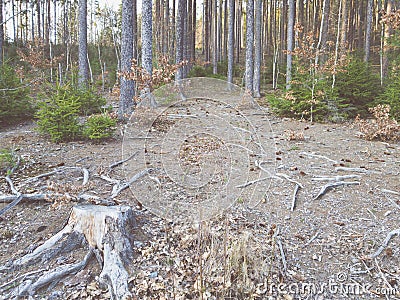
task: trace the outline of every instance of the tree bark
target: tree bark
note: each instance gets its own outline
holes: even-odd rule
[[[288,0],[288,15],[287,36],[287,55],[286,76],[286,90],[290,89],[291,85],[292,77],[292,53],[293,49],[294,33],[294,29],[295,7],[295,0]]]
[[[142,3],[142,60],[142,66],[151,76],[152,72],[152,0],[143,0]]]
[[[178,8],[176,22],[176,63],[178,64],[182,62],[183,61],[184,33],[185,11],[185,1],[187,0],[178,0]],[[178,81],[183,79],[183,71],[182,67],[177,70],[176,79]]]
[[[121,72],[129,72],[132,64],[132,59],[134,56],[133,48],[134,46],[134,34],[133,25],[134,27],[133,18],[134,14],[133,13],[134,1],[130,0],[122,0],[122,22],[121,45]],[[133,108],[133,98],[135,95],[135,89],[134,82],[123,77],[121,77],[120,82],[121,86],[120,91],[120,98],[118,116],[119,114],[119,119],[124,119],[126,115],[131,113]]]
[[[259,98],[261,97],[260,92],[261,69],[262,51],[262,0],[255,0],[255,35],[254,40],[255,38],[254,63],[254,74],[253,87],[254,97]]]
[[[373,5],[374,1],[372,0],[367,0],[367,6],[366,23],[366,27],[364,53],[364,61],[368,63],[370,55],[371,39],[372,24],[373,18]]]
[[[212,46],[213,52],[212,56],[213,68],[213,74],[217,74],[218,53],[218,30],[217,21],[218,17],[217,10],[217,0],[213,0],[213,4],[212,17],[212,26],[213,48]]]
[[[253,84],[254,62],[253,58],[254,40],[254,0],[247,0],[246,11],[246,54],[245,85],[246,91],[251,95],[253,95]]]
[[[228,70],[227,79],[228,83],[232,84],[233,82],[233,78],[234,56],[234,37],[235,15],[235,0],[227,0],[229,3],[229,7],[228,28],[228,42],[227,40],[228,48]]]
[[[79,59],[78,66],[79,64],[78,77],[78,82],[81,87],[87,86],[88,76],[88,65],[87,54],[88,56],[87,47],[87,0],[79,0],[79,48],[78,53]]]

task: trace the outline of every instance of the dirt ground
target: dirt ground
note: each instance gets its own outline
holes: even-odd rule
[[[264,199],[249,202],[241,198],[222,214],[197,226],[177,221],[169,222],[153,214],[134,200],[129,190],[123,191],[115,200],[117,204],[128,204],[134,207],[137,219],[134,250],[136,256],[129,269],[131,275],[130,284],[133,294],[139,299],[400,299],[400,236],[394,236],[382,253],[375,258],[368,259],[382,244],[389,232],[400,228],[400,144],[362,140],[356,129],[347,124],[314,124],[254,113],[250,120],[259,132],[268,131],[273,138],[276,173],[286,175],[272,178]],[[90,173],[90,184],[83,191],[104,198],[112,191],[112,184],[102,181],[97,175],[106,174],[110,177],[123,180],[124,176],[121,168],[108,169],[111,164],[121,159],[122,138],[119,130],[114,138],[99,144],[86,142],[52,143],[36,132],[34,123],[25,123],[0,132],[1,148],[15,149],[24,161],[12,177],[15,185],[26,194],[48,190],[79,195],[83,190],[80,185],[82,175],[75,170],[67,170],[27,185],[25,179],[59,168],[76,166],[87,168]],[[71,208],[76,202],[73,197],[65,199],[24,202],[0,216],[0,266],[33,250],[65,225]],[[75,275],[64,278],[36,294],[33,299],[106,299],[111,297],[105,288],[97,284],[96,279],[100,271],[99,265],[93,260],[87,268]],[[14,298],[12,291],[23,281],[42,273],[20,277],[28,272],[41,269],[46,270],[81,258],[85,250],[64,253],[56,260],[39,262],[26,268],[4,272],[0,276],[0,299]],[[338,186],[317,197],[322,187],[329,182],[321,179],[344,175],[344,182],[358,182],[357,184]],[[0,195],[11,193],[5,180],[0,179]],[[295,182],[301,185],[296,194],[295,206],[292,211]],[[0,203],[1,210],[7,203]],[[272,128],[270,132],[268,119]]]

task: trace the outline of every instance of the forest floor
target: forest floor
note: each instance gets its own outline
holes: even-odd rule
[[[260,131],[270,131],[267,118],[271,124],[275,147],[276,172],[281,176],[272,178],[264,198],[250,204],[244,198],[240,198],[222,214],[197,226],[178,221],[170,222],[158,217],[135,200],[128,189],[114,198],[116,203],[132,205],[136,214],[134,261],[128,268],[130,275],[130,286],[136,299],[400,299],[400,236],[394,236],[381,254],[371,258],[390,232],[400,228],[400,144],[363,140],[350,124],[324,124],[304,122],[253,113],[251,122]],[[0,266],[29,252],[63,228],[76,201],[73,195],[83,191],[106,199],[114,185],[99,178],[102,173],[112,178],[124,180],[122,167],[108,168],[112,164],[121,159],[122,138],[119,131],[114,138],[98,144],[83,141],[56,144],[35,132],[35,123],[27,123],[2,130],[0,134],[1,148],[15,149],[23,161],[11,178],[16,186],[25,193],[33,193],[45,190],[72,195],[57,200],[39,201],[24,201],[0,217]],[[76,275],[63,278],[36,294],[34,299],[107,299],[111,295],[95,281],[101,269],[94,260]],[[0,274],[0,299],[5,299],[21,281],[37,275],[20,276],[35,270],[42,273],[49,268],[73,261],[82,256],[85,250],[63,253],[54,261],[46,262]],[[322,187],[329,182],[326,177],[333,177],[332,181],[358,182],[358,184],[337,186],[317,197]],[[90,179],[88,186],[81,187],[81,172],[66,167],[79,167],[89,169]],[[26,179],[55,169],[64,170],[28,184]],[[0,194],[11,194],[6,180],[0,179]],[[296,182],[301,185],[295,197],[295,205],[292,210]],[[0,203],[1,210],[7,203]]]

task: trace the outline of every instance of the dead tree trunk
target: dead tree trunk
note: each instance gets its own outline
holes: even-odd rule
[[[100,283],[108,286],[112,299],[130,299],[132,295],[128,287],[128,273],[124,266],[133,258],[133,240],[128,230],[134,225],[134,217],[132,209],[128,206],[77,205],[73,208],[67,224],[64,228],[30,253],[16,260],[6,267],[0,267],[0,273],[36,263],[41,260],[50,261],[60,254],[66,251],[70,252],[83,244],[88,245],[89,251],[81,262],[63,265],[47,272],[35,280],[28,280],[21,282],[11,294],[19,296],[32,296],[41,288],[68,275],[77,273],[85,267],[95,252],[99,251],[102,255],[96,255],[102,266],[102,271],[99,277]]]

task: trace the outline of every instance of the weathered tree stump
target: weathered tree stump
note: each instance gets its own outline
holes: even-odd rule
[[[98,260],[102,263],[102,271],[99,277],[99,282],[108,286],[112,299],[131,299],[132,295],[128,288],[128,273],[124,266],[133,258],[133,241],[132,237],[129,233],[129,229],[134,225],[134,217],[132,209],[128,206],[108,206],[86,205],[78,205],[73,207],[67,225],[60,231],[30,253],[14,261],[10,268],[17,268],[35,263],[40,259],[47,261],[53,258],[58,254],[65,251],[66,247],[69,249],[74,249],[85,244],[89,246],[89,250],[84,259],[79,263],[63,265],[47,272],[40,277],[34,282],[30,280],[21,283],[13,293],[14,296],[34,295],[38,289],[55,281],[69,274],[75,274],[85,267],[90,259],[96,251],[102,253],[102,255],[97,255]],[[60,246],[55,245],[59,242]]]

